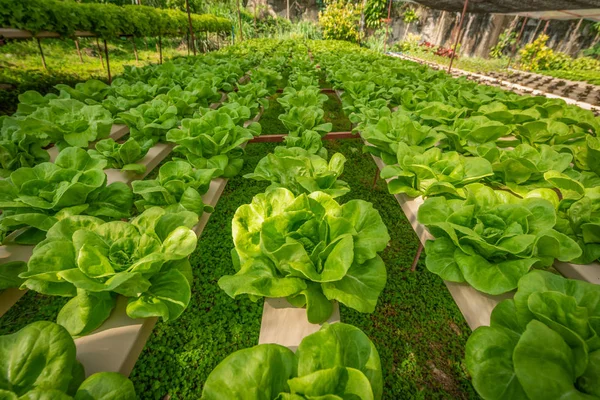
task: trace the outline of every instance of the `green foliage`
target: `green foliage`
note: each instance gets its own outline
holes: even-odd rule
[[[36,243],[43,239],[50,228],[59,221],[70,216],[82,214],[109,219],[121,219],[129,216],[132,203],[132,192],[123,182],[115,182],[106,186],[106,174],[102,171],[107,161],[93,159],[85,150],[75,147],[70,147],[60,152],[55,163],[44,162],[33,167],[21,168],[11,174],[7,180],[0,180],[1,191],[0,198],[0,207],[4,210],[0,219],[0,230],[5,233],[21,228],[26,228],[15,240],[21,243]]]
[[[360,7],[347,0],[326,0],[327,8],[319,13],[319,23],[323,32],[323,39],[345,40],[352,42],[357,42],[361,39],[358,25],[360,20]]]
[[[28,263],[28,270],[19,276],[26,279],[22,286],[44,294],[72,297],[61,310],[56,320],[74,336],[84,336],[96,329],[107,319],[115,306],[117,293],[128,298],[127,313],[131,318],[161,317],[166,321],[176,319],[186,308],[190,298],[191,268],[187,257],[196,247],[197,237],[191,229],[198,221],[196,213],[180,210],[166,211],[158,207],[152,207],[129,222],[117,221],[107,222],[92,216],[71,216],[61,220],[49,229],[46,240],[36,246]]]
[[[546,43],[549,37],[543,33],[534,41],[526,45],[520,52],[520,65],[523,69],[532,71],[545,70],[597,70],[600,68],[600,61],[590,57],[582,57],[574,59],[564,53],[556,52],[546,46]]]
[[[329,161],[302,148],[293,148],[277,147],[272,154],[265,156],[258,164],[254,173],[244,175],[245,178],[271,182],[270,188],[283,187],[290,190],[296,195],[304,193],[308,194],[318,191],[324,192],[334,198],[346,194],[349,190],[347,183],[337,179],[343,172],[345,157],[339,153],[334,154]]]
[[[419,20],[419,17],[415,10],[411,7],[410,7],[406,10],[405,10],[402,16],[403,22],[407,24],[414,22]]]
[[[498,42],[491,49],[489,55],[492,58],[500,58],[503,56],[505,49],[512,47],[516,42],[517,33],[513,32],[507,29],[499,35]]]
[[[109,397],[127,400],[135,400],[136,396],[133,384],[121,374],[112,372],[102,372],[94,374],[85,379],[84,367],[76,358],[76,347],[69,333],[61,326],[51,322],[40,321],[32,323],[12,334],[0,336],[0,357],[3,361],[0,365],[0,394],[3,399],[50,399],[101,400]]]
[[[571,261],[581,255],[581,250],[575,241],[555,230],[557,195],[552,191],[533,193],[523,200],[506,192],[493,190],[476,182],[465,187],[466,200],[447,200],[443,197],[429,197],[418,210],[418,218],[436,239],[425,244],[427,255],[426,263],[428,269],[446,280],[454,282],[467,282],[477,290],[494,295],[505,293],[516,288],[520,278],[527,274],[532,267],[548,267],[556,260]]]
[[[388,2],[385,0],[368,0],[366,5],[364,9],[364,13],[365,21],[366,26],[373,29],[378,28],[382,25],[382,19],[386,17],[386,9]]]
[[[194,212],[200,217],[205,212],[212,212],[212,207],[204,204],[201,196],[209,190],[211,179],[215,176],[221,175],[222,171],[215,169],[195,169],[188,163],[184,161],[170,161],[161,166],[157,178],[153,180],[137,180],[132,183],[133,194],[141,195],[142,199],[135,202],[136,207],[141,211],[157,206],[170,210],[183,209]]]
[[[370,203],[357,200],[341,205],[323,191],[296,196],[289,190],[282,188],[273,188],[265,193],[255,196],[251,204],[240,207],[233,219],[235,251],[232,255],[238,271],[234,276],[225,276],[219,280],[219,286],[232,297],[242,294],[249,294],[252,298],[265,297],[286,297],[294,306],[307,306],[307,319],[313,323],[325,322],[332,313],[332,301],[336,300],[362,312],[373,312],[378,296],[385,285],[385,266],[377,254],[384,249],[389,239],[386,228],[377,212]]]
[[[375,346],[361,330],[351,325],[337,323],[332,325],[326,324],[317,332],[305,337],[300,344],[295,354],[287,348],[276,344],[265,344],[238,351],[230,355],[218,365],[208,377],[202,393],[202,399],[208,400],[213,399],[238,398],[248,392],[267,394],[270,398],[293,399],[308,399],[316,397],[339,398],[359,398],[363,400],[381,399],[383,385],[380,360]],[[244,378],[231,380],[231,376],[244,376]]]
[[[184,119],[181,123],[181,128],[169,130],[165,139],[176,144],[174,151],[184,156],[190,164],[199,169],[218,169],[223,171],[223,177],[228,178],[238,174],[243,164],[243,157],[244,151],[241,146],[253,138],[255,134],[260,134],[260,124],[251,125],[247,128],[238,125],[226,111],[213,110],[196,119]]]
[[[148,140],[141,144],[132,137],[123,143],[116,143],[112,138],[101,140],[95,144],[95,148],[87,151],[94,158],[100,160],[104,160],[106,164],[106,168],[120,169],[124,171],[131,171],[138,174],[144,173],[146,169],[145,165],[135,163],[144,157],[152,146],[154,144],[152,140]]]
[[[123,34],[139,36],[137,37],[180,35],[189,29],[187,15],[180,11],[158,9],[146,6],[125,6],[121,7],[111,4],[65,2],[53,0],[30,0],[26,2],[3,1],[0,11],[0,26],[22,29],[36,33],[42,31],[56,32],[63,36],[71,36],[77,31],[89,31],[104,38],[116,37]],[[204,31],[215,32],[229,32],[231,26],[229,20],[211,15],[192,15],[192,23],[196,32]]]
[[[492,312],[490,326],[481,327],[474,331],[466,345],[466,363],[476,389],[484,399],[523,399],[560,398],[566,396],[577,398],[596,398],[600,393],[600,345],[598,341],[598,318],[600,314],[600,288],[596,285],[577,280],[568,280],[548,272],[535,271],[521,278],[515,298],[500,302]]]

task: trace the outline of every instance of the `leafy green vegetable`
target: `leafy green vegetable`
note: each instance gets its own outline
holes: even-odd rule
[[[141,144],[131,136],[125,143],[117,143],[111,138],[102,140],[96,143],[95,148],[87,151],[92,158],[106,161],[106,168],[122,169],[124,171],[132,171],[138,174],[145,172],[146,168],[144,164],[136,164],[135,162],[140,160],[147,154],[148,150],[152,147],[153,143],[152,139],[147,140],[145,143]]]
[[[116,293],[128,297],[127,313],[131,318],[162,317],[165,321],[176,319],[186,308],[190,298],[191,268],[187,257],[196,248],[197,238],[191,229],[199,220],[195,213],[186,211],[169,211],[153,206],[129,222],[118,221],[106,222],[92,216],[73,216],[62,219],[49,230],[46,239],[35,247],[26,271],[19,276],[26,279],[22,286],[44,294],[73,297],[63,308],[57,319],[73,336],[83,336],[98,328],[114,308]]]
[[[397,146],[397,154],[398,164],[385,166],[381,172],[381,179],[393,179],[388,182],[388,189],[391,194],[404,193],[411,197],[442,195],[453,197],[464,197],[464,193],[459,187],[476,182],[493,175],[492,165],[486,159],[479,157],[465,157],[456,152],[444,152],[440,149],[435,147],[422,152],[420,147],[410,147],[401,141]]]
[[[284,140],[286,147],[291,148],[301,148],[308,151],[311,154],[315,154],[325,159],[327,158],[327,150],[323,146],[321,136],[318,132],[314,131],[300,131],[302,132],[291,133],[285,136]]]
[[[548,272],[534,271],[520,279],[514,299],[501,301],[493,310],[489,327],[481,327],[474,331],[466,345],[466,365],[473,378],[473,385],[484,399],[555,399],[564,398],[591,399],[600,397],[600,343],[598,336],[600,313],[600,286],[576,280],[568,280]]]
[[[336,300],[361,312],[373,312],[379,295],[385,285],[386,277],[385,265],[377,253],[386,247],[389,237],[379,214],[370,203],[356,199],[340,206],[330,195],[320,192],[296,196],[286,188],[274,188],[254,197],[252,203],[238,208],[233,220],[233,235],[235,247],[233,257],[237,272],[234,276],[224,276],[219,281],[219,286],[231,297],[247,293],[251,298],[266,297],[287,297],[292,304],[299,307],[306,306],[308,320],[313,323],[326,322],[332,311],[332,301]]]
[[[289,189],[296,195],[304,193],[308,194],[318,191],[324,192],[334,198],[342,196],[350,190],[347,183],[337,179],[343,172],[345,157],[339,153],[334,154],[329,162],[317,155],[312,154],[308,151],[301,148],[287,148],[279,146],[275,148],[274,153],[269,154],[259,161],[254,173],[247,174],[243,177],[263,181],[272,181],[270,188],[283,187]]]
[[[539,196],[520,199],[506,192],[496,191],[480,184],[472,184],[465,187],[466,200],[448,200],[442,197],[431,197],[419,208],[418,215],[419,222],[423,223],[436,239],[426,243],[425,248],[427,254],[426,267],[446,280],[454,282],[466,282],[481,292],[497,295],[515,289],[519,280],[523,276],[533,267],[548,267],[556,260],[569,261],[581,256],[581,251],[577,243],[565,235],[555,230],[556,217],[555,204]],[[548,196],[555,195],[550,190]]]
[[[92,79],[85,82],[76,84],[74,88],[67,85],[61,84],[55,86],[59,91],[64,92],[71,98],[89,104],[98,104],[103,101],[111,90],[110,86],[98,80]],[[62,97],[64,96],[61,92]]]
[[[119,120],[124,122],[130,129],[130,135],[140,143],[144,143],[148,140],[152,140],[154,144],[164,139],[167,132],[178,125],[178,110],[176,106],[159,99],[155,99],[130,110],[119,114]]]
[[[109,136],[113,122],[111,114],[99,105],[88,105],[73,99],[55,99],[49,101],[47,107],[39,108],[19,122],[22,133],[42,139],[48,139],[61,149],[71,146],[87,148],[89,143]]]
[[[119,373],[107,372],[96,373],[84,380],[85,373],[83,367],[76,359],[76,348],[72,338],[64,328],[52,322],[37,321],[12,334],[0,336],[0,397],[7,400],[18,399],[101,400],[113,399],[134,400],[136,396],[132,382]]]
[[[195,169],[188,163],[184,161],[171,161],[166,163],[160,168],[157,179],[153,180],[137,180],[132,183],[133,193],[141,195],[143,199],[135,202],[137,208],[142,211],[154,206],[164,207],[168,210],[176,210],[180,208],[194,212],[200,216],[205,212],[212,212],[212,207],[204,204],[201,196],[208,191],[212,177],[222,175],[222,171],[215,169]]]
[[[203,389],[202,400],[214,400],[240,398],[252,399],[275,398],[283,400],[290,399],[358,399],[362,400],[381,399],[383,387],[380,359],[376,348],[366,335],[359,329],[351,325],[340,323],[330,325],[325,323],[321,330],[304,338],[295,355],[291,350],[276,344],[264,344],[235,352],[223,360],[210,374]]]
[[[244,151],[241,146],[253,138],[257,128],[253,126],[246,128],[237,125],[226,111],[214,110],[197,119],[183,119],[180,129],[172,129],[167,134],[167,140],[177,144],[174,151],[185,156],[188,162],[198,169],[218,169],[223,171],[223,177],[228,178],[238,174],[243,164],[243,157]]]
[[[26,134],[20,129],[19,122],[16,118],[5,116],[0,116],[0,178],[5,178],[9,176],[11,172],[16,170],[21,167],[30,167],[43,162],[49,161],[49,153],[42,148],[49,144],[49,139],[42,139],[33,135]]]
[[[296,134],[308,130],[317,132],[323,136],[332,130],[332,123],[323,123],[324,110],[317,106],[301,106],[299,107],[292,107],[284,114],[279,115],[279,119],[290,133],[291,134]]]
[[[321,93],[320,87],[315,86],[303,87],[302,89],[298,90],[288,86],[283,91],[283,95],[276,100],[283,106],[286,111],[294,107],[315,107],[322,108],[324,104],[328,99],[327,95]]]
[[[3,211],[0,221],[0,231],[5,233],[22,228],[26,228],[15,240],[20,243],[34,244],[44,238],[44,232],[48,231],[56,222],[72,215],[83,214],[108,219],[121,219],[129,216],[132,203],[132,193],[125,183],[119,182],[106,185],[106,176],[102,169],[106,166],[106,161],[93,159],[85,150],[75,147],[70,147],[60,152],[54,164],[46,162],[31,168],[21,168],[13,172],[7,180],[0,180],[0,207]]]

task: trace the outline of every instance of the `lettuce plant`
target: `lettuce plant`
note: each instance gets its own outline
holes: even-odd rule
[[[95,148],[87,151],[93,158],[106,161],[106,168],[120,169],[124,171],[131,171],[138,174],[144,173],[146,169],[145,165],[141,164],[136,164],[136,162],[142,159],[153,145],[153,141],[151,139],[141,144],[131,136],[128,140],[123,143],[116,142],[111,138],[102,140],[96,143]]]
[[[196,97],[197,95],[199,105],[205,107],[209,107],[213,103],[217,102],[221,99],[222,95],[218,90],[216,86],[211,82],[204,79],[197,78],[192,80],[186,85],[185,90],[192,92]]]
[[[3,211],[0,221],[0,232],[5,233],[21,228],[25,228],[15,240],[21,243],[37,243],[54,224],[70,215],[83,214],[106,219],[119,219],[128,217],[132,204],[132,193],[125,183],[117,182],[106,186],[106,176],[103,170],[106,162],[92,158],[85,150],[75,147],[70,147],[59,153],[55,163],[44,162],[33,167],[21,168],[13,172],[7,180],[0,180],[0,207]]]
[[[199,96],[193,92],[184,90],[179,86],[173,86],[167,93],[159,95],[153,99],[156,100],[160,100],[168,104],[168,106],[175,106],[177,110],[177,116],[180,118],[191,117],[193,114],[200,106]]]
[[[241,146],[253,138],[258,128],[255,124],[245,128],[236,124],[227,111],[213,110],[208,112],[199,119],[183,119],[180,129],[172,129],[167,134],[167,140],[177,144],[173,151],[184,156],[190,164],[199,169],[218,169],[223,171],[223,177],[229,178],[238,174],[242,167],[244,150]]]
[[[17,110],[14,115],[16,117],[24,117],[32,113],[40,108],[47,107],[50,101],[59,98],[59,96],[55,94],[51,93],[47,93],[46,95],[42,95],[36,91],[30,90],[18,95],[19,104],[17,106]],[[60,98],[68,98],[66,92],[65,94],[61,94]]]
[[[194,212],[199,216],[206,212],[212,212],[212,207],[204,204],[201,196],[208,191],[212,177],[222,175],[222,171],[215,169],[195,169],[188,163],[184,161],[170,161],[161,166],[157,178],[153,180],[137,180],[132,182],[133,194],[141,195],[142,199],[135,202],[136,207],[141,211],[157,206],[170,210],[182,209]]]
[[[323,143],[321,139],[321,135],[317,132],[308,130],[307,131],[303,131],[289,134],[284,137],[284,142],[287,148],[301,148],[308,151],[311,154],[315,154],[325,159],[327,158],[327,149],[323,148]]]
[[[238,91],[229,93],[225,105],[231,103],[236,103],[241,106],[245,106],[249,108],[252,116],[257,115],[261,106],[265,109],[267,109],[269,105],[269,101],[266,97],[269,95],[269,91],[266,89],[266,85],[262,82],[251,82],[244,85],[238,85]]]
[[[448,200],[443,197],[429,197],[419,209],[418,219],[436,239],[425,243],[427,269],[445,279],[454,282],[466,282],[476,289],[485,293],[496,295],[515,289],[519,280],[533,267],[548,267],[557,259],[561,261],[571,261],[581,255],[581,250],[575,241],[554,229],[557,220],[555,203],[543,197],[556,198],[554,191],[532,193],[530,198],[520,199],[507,192],[493,190],[479,183],[465,186],[466,200]]]
[[[30,324],[12,334],[0,336],[0,395],[1,399],[12,400],[22,399],[89,400],[104,400],[110,398],[125,400],[135,400],[136,396],[133,383],[121,374],[113,372],[102,372],[93,374],[86,379],[84,366],[76,360],[76,347],[72,338],[64,328],[52,322],[38,321]]]
[[[391,179],[388,183],[388,189],[391,194],[403,193],[411,197],[442,195],[453,197],[465,197],[461,187],[471,183],[477,182],[493,175],[492,165],[486,159],[479,157],[465,157],[456,152],[444,152],[436,147],[423,151],[418,147],[410,147],[401,141],[397,146],[397,165],[386,165],[381,172],[381,179]]]
[[[348,184],[338,179],[343,172],[346,159],[341,153],[334,154],[329,161],[301,148],[289,148],[278,146],[269,154],[259,161],[253,173],[244,175],[245,178],[271,182],[270,188],[283,187],[292,191],[296,196],[303,193],[308,194],[318,191],[324,192],[334,198],[342,196],[350,191]]]
[[[155,99],[130,110],[119,114],[119,120],[125,123],[130,129],[130,133],[131,137],[143,143],[150,139],[155,143],[164,139],[167,132],[171,129],[176,127],[179,121],[177,107],[159,99]]]
[[[556,230],[570,237],[578,243],[582,251],[582,255],[572,260],[575,264],[589,264],[600,259],[600,214],[600,177],[593,172],[579,172],[572,170],[568,170],[563,173],[556,171],[549,171],[544,174],[546,181],[559,191],[561,198],[558,208]]]
[[[93,79],[88,80],[88,81],[76,84],[74,88],[64,84],[59,84],[54,87],[64,93],[69,97],[88,104],[99,104],[104,100],[112,88],[103,82]]]
[[[292,107],[284,114],[279,115],[279,119],[290,133],[291,134],[295,134],[304,131],[309,130],[317,132],[322,136],[328,133],[332,130],[332,123],[323,123],[324,110],[317,106],[301,106],[299,107]]]
[[[282,96],[278,97],[277,100],[283,107],[286,111],[289,110],[293,107],[308,107],[312,106],[322,108],[324,104],[328,99],[327,95],[321,93],[321,88],[314,86],[309,87],[305,87],[299,90],[297,90],[291,87],[286,87],[283,92]]]
[[[0,116],[0,178],[6,178],[14,171],[21,167],[30,167],[43,162],[49,161],[49,153],[42,148],[49,143],[48,139],[44,140],[32,135],[26,134],[20,129],[19,122],[16,118],[5,116]]]
[[[548,272],[534,271],[520,279],[514,299],[505,300],[499,303],[492,312],[490,326],[478,327],[469,338],[466,347],[466,365],[473,379],[473,386],[484,399],[504,400],[523,399],[600,399],[600,286],[577,280],[569,280]]]
[[[262,344],[254,347],[236,351],[223,360],[211,373],[207,379],[202,392],[201,400],[221,400],[239,398],[255,399],[262,398],[285,400],[320,399],[339,400],[343,399],[378,400],[382,398],[383,382],[380,359],[376,347],[362,331],[354,326],[342,323],[326,324],[317,332],[307,336],[303,339],[295,353],[285,347],[275,344]]]
[[[234,102],[224,104],[219,107],[219,112],[228,114],[236,125],[243,126],[251,119],[252,113],[249,107]],[[210,108],[201,108],[193,114],[193,118],[197,119],[201,118],[208,113],[214,110]],[[253,130],[253,134],[260,133],[260,124],[253,122],[250,124],[253,126],[249,129]],[[250,125],[246,126],[250,128]]]
[[[159,87],[156,85],[152,85],[141,82],[130,83],[123,79],[115,79],[112,84],[110,94],[102,101],[102,105],[114,115],[128,110],[154,98],[159,94]]]
[[[507,136],[511,133],[511,127],[500,122],[491,120],[484,116],[474,116],[469,118],[458,118],[452,125],[446,126],[439,126],[436,130],[443,133],[447,137],[447,141],[450,148],[461,153],[468,153],[476,155],[483,155],[479,149],[482,146],[488,144],[489,147],[494,148],[499,144],[499,139]]]
[[[369,153],[381,158],[386,164],[391,165],[395,164],[397,160],[398,143],[405,143],[410,146],[428,149],[436,145],[443,136],[431,128],[420,124],[412,120],[409,115],[401,111],[397,111],[393,113],[387,108],[381,108],[379,118],[375,124],[367,124],[360,134],[368,144],[364,150]]]
[[[286,297],[294,306],[301,307],[306,306],[308,321],[312,323],[321,323],[328,319],[333,309],[332,301],[336,300],[361,312],[373,312],[379,295],[386,283],[386,272],[384,263],[377,253],[384,250],[390,238],[379,214],[370,203],[360,200],[353,200],[343,205],[338,204],[330,195],[320,192],[295,196],[289,189],[275,188],[255,196],[251,204],[243,205],[236,211],[232,224],[235,249],[232,254],[237,274],[220,278],[219,285],[231,298],[241,294],[247,294],[254,299],[261,297]]]
[[[187,258],[195,249],[197,241],[196,235],[191,229],[199,220],[195,213],[186,211],[170,212],[158,207],[148,209],[129,222],[118,221],[106,222],[98,218],[89,216],[73,216],[62,219],[48,231],[47,238],[36,246],[28,263],[28,269],[19,276],[25,280],[22,286],[43,294],[72,297],[59,312],[58,321],[74,336],[84,336],[99,327],[109,316],[116,303],[116,294],[128,297],[127,314],[132,318],[161,317],[166,321],[176,319],[186,308],[190,299],[191,267]]]
[[[45,139],[47,138],[61,149],[70,146],[87,148],[91,142],[109,137],[113,122],[113,120],[109,112],[99,105],[88,105],[73,99],[55,99],[49,101],[47,107],[39,108],[20,122],[21,131],[25,134]]]

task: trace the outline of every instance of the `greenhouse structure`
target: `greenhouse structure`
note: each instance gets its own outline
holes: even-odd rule
[[[306,33],[311,24],[289,15],[316,5],[311,2],[244,1],[130,1],[0,0],[0,327],[0,400],[128,400],[132,399],[279,400],[481,399],[498,400],[600,400],[600,121],[600,64],[600,0],[327,0],[319,3],[319,38]],[[470,60],[460,49],[482,14],[499,14],[510,23],[497,50],[502,69],[468,68]],[[589,79],[551,75],[542,65],[553,50],[544,44],[553,21],[569,21],[568,36],[552,62],[580,66]],[[452,16],[453,25],[443,44],[411,39],[410,29],[425,29],[415,6]],[[576,42],[588,40],[591,51],[571,57]],[[394,44],[396,32],[409,39]],[[346,28],[356,36],[339,37]],[[404,24],[394,31],[394,17]]]

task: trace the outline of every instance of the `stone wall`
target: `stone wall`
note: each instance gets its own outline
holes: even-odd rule
[[[402,20],[399,7],[393,7],[390,43],[401,41],[408,33],[421,36],[421,39],[439,45],[450,47],[454,41],[454,33],[459,23],[460,13],[435,10],[416,5],[419,21],[412,23],[408,26]],[[466,14],[465,19],[461,50],[462,55],[487,57],[491,48],[496,44],[500,34],[514,22],[514,16],[501,14]],[[584,49],[590,47],[594,39],[589,33],[591,26],[590,21],[584,21],[573,41],[569,40],[579,20],[570,20],[566,21],[552,20],[548,27],[547,33],[550,37],[548,44],[552,49],[575,55]],[[261,0],[268,2],[270,10],[282,17],[286,17],[286,1],[290,3],[290,15],[293,20],[305,19],[313,21],[318,21],[318,9],[317,0]],[[544,30],[545,21],[529,19],[526,25],[521,43],[527,43]],[[520,28],[520,21],[516,33]],[[522,16],[519,21],[523,20]]]

